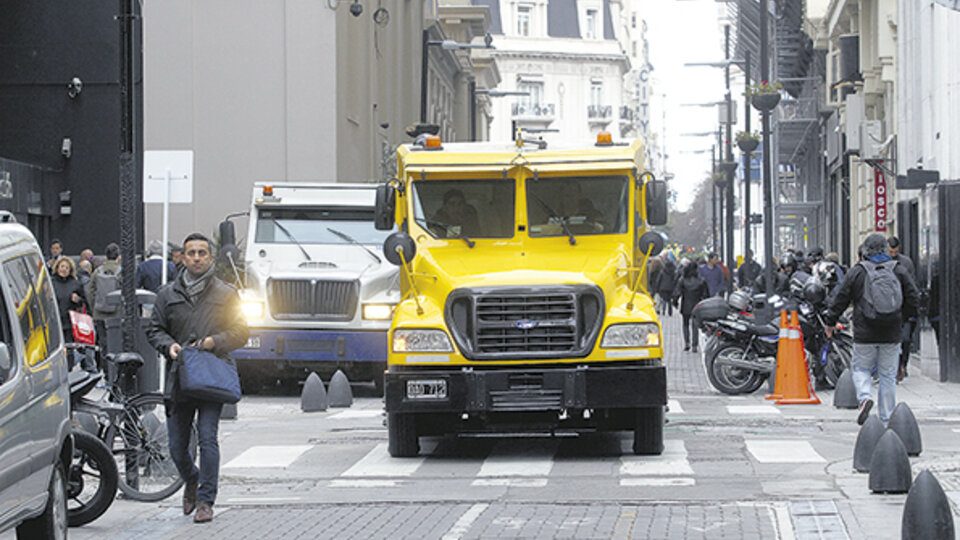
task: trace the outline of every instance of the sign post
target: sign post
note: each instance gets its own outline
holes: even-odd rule
[[[161,283],[165,284],[167,280],[167,260],[169,225],[169,204],[174,203],[192,203],[193,157],[193,150],[168,150],[164,151],[144,151],[143,198],[143,203],[159,203],[163,204],[162,229],[162,266]]]

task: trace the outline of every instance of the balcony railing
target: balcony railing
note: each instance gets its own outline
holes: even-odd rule
[[[612,106],[608,105],[588,105],[588,118],[592,120],[603,120],[608,119],[612,117]]]
[[[555,115],[555,105],[551,103],[547,104],[541,103],[514,103],[512,106],[512,116],[519,117],[553,118]]]
[[[629,123],[633,121],[634,117],[634,111],[631,107],[627,106],[620,106],[620,113],[619,117],[621,121]]]

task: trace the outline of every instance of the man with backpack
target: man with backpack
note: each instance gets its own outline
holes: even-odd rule
[[[105,339],[105,319],[121,316],[120,306],[116,304],[112,305],[108,304],[106,298],[107,294],[120,288],[120,247],[115,243],[109,243],[105,249],[106,261],[94,270],[85,288],[86,298],[92,309],[92,316],[94,320],[98,340]]]
[[[853,322],[854,332],[854,343],[852,361],[852,373],[859,403],[857,422],[861,425],[866,421],[873,405],[872,394],[872,373],[876,368],[879,379],[878,399],[880,420],[886,425],[895,406],[896,376],[898,372],[902,319],[915,316],[919,300],[919,292],[913,279],[905,268],[888,255],[886,238],[880,233],[871,233],[860,247],[863,259],[847,272],[831,302],[824,320],[827,335],[831,337],[838,318],[852,301],[854,308]]]

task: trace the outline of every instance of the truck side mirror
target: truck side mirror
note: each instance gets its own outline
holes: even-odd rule
[[[384,243],[384,254],[388,261],[395,265],[400,266],[410,263],[416,254],[416,245],[414,240],[408,233],[401,231],[397,231],[387,237]]]
[[[654,231],[648,231],[641,236],[638,241],[638,248],[640,252],[646,255],[649,249],[649,256],[652,257],[658,255],[662,250],[664,246],[664,239],[662,235]]]
[[[396,203],[396,191],[389,183],[385,183],[378,186],[376,190],[376,195],[374,225],[377,230],[389,230],[393,229]]]
[[[236,262],[239,255],[239,250],[236,244],[236,236],[234,224],[230,220],[226,220],[219,223],[220,246],[220,257],[226,259],[230,259]]]
[[[646,219],[648,224],[656,226],[666,224],[668,215],[667,200],[667,194],[668,192],[666,182],[662,180],[650,180],[644,184],[646,211]]]

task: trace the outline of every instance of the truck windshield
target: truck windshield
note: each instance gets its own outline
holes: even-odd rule
[[[499,180],[414,181],[413,188],[414,219],[428,229],[431,234],[438,238],[510,238],[514,234],[515,183],[512,179]]]
[[[374,208],[321,208],[303,209],[290,208],[276,209],[260,209],[257,216],[256,243],[272,243],[293,244],[292,235],[300,244],[343,244],[348,242],[327,228],[342,232],[357,240],[359,244],[381,245],[390,231],[377,231],[374,226]],[[289,235],[283,232],[283,228],[289,231]]]
[[[610,176],[606,177],[575,177],[526,179],[527,207],[530,235],[534,237],[577,235],[618,234],[627,232],[628,215],[629,185],[626,176]]]

